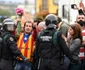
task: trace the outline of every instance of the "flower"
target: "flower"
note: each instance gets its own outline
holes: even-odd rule
[[[16,14],[20,16],[22,16],[24,12],[25,11],[21,8],[16,8]]]

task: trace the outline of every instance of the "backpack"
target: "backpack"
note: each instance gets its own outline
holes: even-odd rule
[[[3,50],[4,42],[8,36],[10,34],[6,33],[4,36],[0,30],[0,60],[2,57]]]

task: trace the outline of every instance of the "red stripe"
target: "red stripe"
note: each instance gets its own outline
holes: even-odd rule
[[[83,36],[85,36],[85,33],[82,33]]]
[[[80,49],[80,52],[85,52],[85,51],[84,47],[83,49]]]
[[[80,52],[85,52],[85,48],[80,48]]]
[[[80,57],[80,59],[84,59],[85,57]]]
[[[85,32],[82,32],[82,35],[85,36]]]
[[[27,55],[29,48],[28,50],[29,45],[28,47],[29,40],[30,39],[28,39],[25,45],[24,54],[25,57],[27,57]]]

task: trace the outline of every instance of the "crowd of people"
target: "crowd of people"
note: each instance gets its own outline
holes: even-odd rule
[[[10,18],[6,18],[3,22],[3,25],[0,31],[0,70],[84,70],[85,68],[85,15],[81,13],[80,12],[76,18],[76,22],[75,20],[74,24],[68,24],[62,21],[62,18],[53,14],[48,14],[43,21],[41,18],[37,18],[37,19],[33,21],[33,20],[26,21],[25,20],[23,30],[21,27],[21,21],[19,18],[17,21],[17,26],[15,26],[15,24],[14,20]]]

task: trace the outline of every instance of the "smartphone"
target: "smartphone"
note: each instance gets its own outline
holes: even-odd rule
[[[81,14],[85,15],[82,9],[80,9],[79,8],[78,13]]]
[[[77,7],[77,5],[76,4],[72,4],[71,7],[72,9],[76,9]]]

